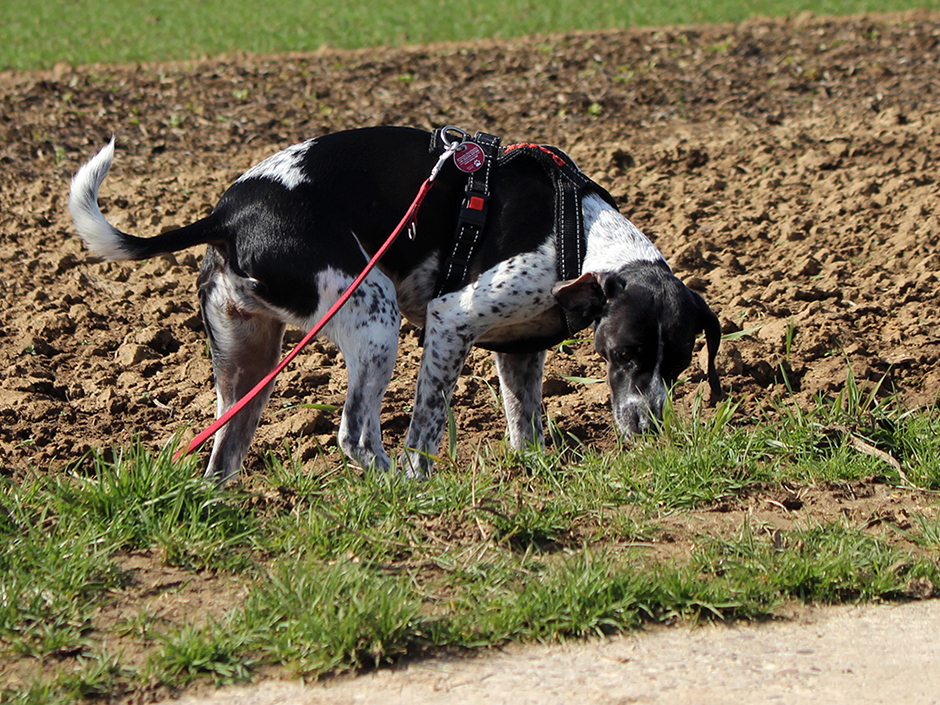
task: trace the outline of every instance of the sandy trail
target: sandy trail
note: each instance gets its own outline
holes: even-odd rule
[[[296,682],[270,681],[256,687],[223,689],[207,697],[183,698],[177,705],[345,705],[419,705],[425,703],[501,703],[550,705],[576,703],[581,705],[660,702],[678,704],[735,703],[739,705],[766,703],[873,705],[883,703],[927,704],[940,702],[940,628],[940,601],[881,606],[846,606],[798,611],[788,620],[765,624],[654,628],[650,632],[582,644],[513,647],[468,659],[432,659],[397,668],[303,687]]]

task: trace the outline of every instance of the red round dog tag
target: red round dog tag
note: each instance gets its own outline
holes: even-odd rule
[[[471,173],[477,171],[482,167],[485,159],[485,155],[481,147],[475,143],[471,142],[464,142],[461,149],[455,153],[454,158],[456,166],[462,171],[466,173]]]

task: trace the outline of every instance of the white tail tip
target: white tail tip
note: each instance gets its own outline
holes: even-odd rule
[[[100,210],[97,202],[99,189],[107,174],[113,161],[116,137],[112,136],[111,141],[77,171],[71,182],[69,200],[69,208],[76,230],[92,253],[106,260],[120,260],[129,259],[129,253],[123,248],[123,234],[107,222]]]

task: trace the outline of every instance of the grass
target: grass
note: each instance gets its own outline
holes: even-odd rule
[[[104,0],[5,0],[0,18],[0,69],[36,69],[64,61],[77,65],[95,62],[118,63],[181,59],[241,51],[267,53],[315,50],[325,45],[342,48],[412,44],[594,29],[742,21],[750,17],[795,15],[808,10],[823,16],[896,11],[920,7],[937,8],[936,0],[826,0],[818,3],[805,0],[763,0],[746,4],[723,1],[625,3],[618,0],[595,0],[589,4],[570,0],[463,3],[452,0],[412,0],[408,4],[364,0],[354,3],[300,2],[258,2],[213,0],[148,2],[108,2]]]
[[[57,702],[114,697],[160,683],[176,689],[198,679],[220,684],[248,681],[262,668],[280,667],[307,677],[369,667],[441,647],[470,648],[513,641],[572,639],[627,630],[649,620],[760,618],[788,599],[823,603],[922,596],[940,589],[937,516],[929,503],[904,527],[884,528],[839,518],[783,530],[744,520],[732,532],[706,528],[672,559],[653,551],[678,518],[742,500],[760,489],[848,482],[878,477],[898,489],[936,489],[940,483],[936,449],[940,416],[935,410],[909,411],[849,379],[840,395],[818,399],[811,412],[784,400],[773,419],[738,419],[733,400],[685,419],[668,409],[660,435],[604,455],[582,447],[515,453],[498,446],[480,450],[469,468],[443,470],[425,484],[341,468],[324,474],[309,474],[297,463],[272,461],[255,486],[213,491],[198,479],[193,461],[171,462],[172,447],[155,454],[139,447],[115,453],[112,461],[93,454],[62,474],[35,473],[30,482],[0,486],[0,674],[18,673],[16,684],[0,689],[0,702]],[[220,608],[167,619],[148,612],[142,588],[121,560],[136,551],[155,554],[154,567],[244,586]],[[100,611],[124,599],[132,616],[107,623]],[[138,654],[134,659],[105,652],[104,643],[121,644]]]

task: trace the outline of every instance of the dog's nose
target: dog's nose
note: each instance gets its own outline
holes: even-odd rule
[[[653,414],[649,406],[645,402],[631,401],[614,408],[614,416],[616,425],[620,433],[627,437],[638,434],[656,432],[658,427],[654,420]]]

